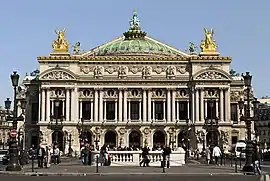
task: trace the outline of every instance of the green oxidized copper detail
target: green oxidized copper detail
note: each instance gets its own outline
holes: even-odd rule
[[[134,10],[133,15],[129,22],[130,23],[130,27],[128,32],[123,33],[125,37],[125,39],[129,40],[134,39],[142,39],[146,36],[146,32],[141,31],[140,25],[140,21],[139,19],[136,10],[135,12]]]

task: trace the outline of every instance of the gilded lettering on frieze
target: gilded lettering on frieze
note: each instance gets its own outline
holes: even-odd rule
[[[228,83],[226,82],[196,82],[196,85],[228,85]]]

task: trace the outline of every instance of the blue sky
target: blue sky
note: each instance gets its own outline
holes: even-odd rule
[[[253,84],[255,88],[256,96],[263,96],[270,95],[270,88],[269,79],[267,75],[270,67],[270,58],[268,58],[270,37],[270,13],[269,9],[270,5],[270,0],[262,0],[258,1],[250,0],[228,0],[224,1],[210,0],[195,0],[191,1],[183,0],[138,0],[134,1],[128,0],[54,0],[39,1],[35,0],[2,0],[0,9],[0,14],[1,24],[0,28],[1,44],[1,53],[0,80],[2,84],[0,98],[0,105],[4,105],[3,101],[8,97],[12,97],[13,93],[10,81],[10,75],[13,70],[17,70],[23,78],[26,72],[30,72],[38,67],[38,63],[36,57],[42,55],[50,55],[52,42],[56,37],[54,30],[57,28],[67,28],[67,39],[73,44],[80,40],[83,50],[89,50],[96,46],[104,43],[120,35],[129,28],[129,21],[135,8],[141,21],[141,27],[151,36],[175,47],[181,50],[186,50],[188,46],[189,41],[199,44],[204,37],[203,27],[215,29],[215,39],[219,45],[218,50],[222,55],[231,56],[233,57],[232,67],[238,72],[243,72],[250,71],[253,75]]]

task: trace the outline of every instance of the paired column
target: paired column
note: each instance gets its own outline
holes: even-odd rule
[[[90,107],[91,110],[90,117],[91,122],[93,119],[93,115],[94,109],[93,104],[93,100],[91,100]]]
[[[176,108],[175,104],[175,100],[176,94],[175,90],[172,90],[172,110],[171,108],[172,113],[172,117],[170,118],[172,118],[172,122],[175,122],[175,115],[176,117],[175,113],[175,109],[176,111],[175,106]],[[176,110],[179,111],[179,109]]]
[[[177,112],[176,110],[177,116],[176,120],[180,121],[179,120],[179,112],[180,114],[179,107],[179,101],[177,100],[176,104],[176,108]],[[187,109],[189,112],[189,107],[187,105],[188,109]]]
[[[141,116],[142,118],[141,113],[142,115],[141,107],[142,109],[141,99],[139,102],[139,121],[141,121]]]
[[[46,108],[46,96],[45,89],[41,89],[41,102],[40,100],[41,107],[40,111],[41,113],[41,117],[40,121],[45,121],[46,120],[45,116],[46,110],[45,112]]]
[[[192,88],[191,90],[192,94],[192,98],[191,109],[192,109],[191,114],[191,119],[194,124],[195,120],[195,88]]]
[[[128,119],[130,122],[131,118],[131,102],[132,101],[128,100]]]
[[[163,104],[163,119],[165,122],[166,118],[166,101],[164,99]],[[168,111],[168,110],[167,109],[167,111]],[[168,114],[167,113],[167,115],[168,115]]]
[[[99,111],[98,107],[99,109],[98,100],[98,89],[94,89],[95,93],[94,94],[94,122],[98,122],[98,109]]]
[[[74,90],[74,122],[78,122],[80,118],[79,117],[79,92],[77,87],[75,87]]]
[[[152,113],[151,108],[151,90],[148,90],[148,121],[151,122],[151,117]],[[153,117],[154,115],[154,110],[153,112]]]
[[[118,99],[119,99],[118,109],[119,113],[118,117],[119,117],[118,119],[121,123],[122,121],[122,117],[123,119],[122,112],[122,105],[123,99],[122,101],[123,97],[123,93],[121,89],[119,89]]]
[[[118,111],[117,106],[118,108],[117,104],[117,100],[115,100],[115,121],[117,121],[118,116],[117,113]],[[120,116],[120,115],[119,114],[119,116]]]
[[[171,92],[169,88],[167,91],[167,122],[171,122]]]
[[[123,115],[123,121],[126,122],[127,122],[127,96],[128,92],[125,88],[124,93],[124,102],[123,106],[124,114],[123,113],[124,117]]]
[[[103,120],[106,121],[107,120],[106,115],[107,106],[107,102],[108,101],[104,100],[103,99],[104,108],[103,112],[104,110],[103,117],[104,115]]]
[[[50,90],[48,87],[46,90],[46,121],[50,121],[51,109],[50,111],[51,106],[50,101]]]
[[[103,98],[104,92],[101,90],[100,89],[99,96],[99,121],[102,122],[103,120]]]
[[[220,121],[224,121],[224,89],[220,89]]]
[[[152,112],[153,116],[152,114],[152,120],[153,120],[157,119],[155,117],[155,101],[153,99],[152,103],[153,107],[152,105],[153,110]],[[165,103],[166,102],[163,102],[163,106]],[[163,116],[164,118],[165,120],[165,116]],[[164,109],[165,109],[165,108],[164,107]]]
[[[199,102],[200,104],[199,99],[199,89],[197,88],[195,89],[196,93],[196,97],[195,95],[196,99],[196,107],[195,105],[196,111],[196,115],[195,113],[196,116],[195,121],[199,121],[199,112],[200,114],[199,107]]]
[[[201,108],[200,106],[201,118],[201,122],[203,122],[205,118],[204,111],[205,111],[204,108],[204,89],[200,89],[200,104]]]
[[[205,118],[207,118],[208,117],[207,112],[207,106],[208,108],[207,100],[204,101],[205,107],[204,106],[205,110]]]
[[[147,120],[147,106],[146,108],[147,104],[147,94],[145,89],[143,89],[143,122],[146,122]]]
[[[66,121],[70,121],[70,89],[66,89],[66,105],[65,103],[66,107],[66,115],[65,118],[66,116]]]
[[[226,88],[228,89],[225,89],[225,121],[230,122],[231,120],[231,113],[230,109],[231,111],[230,98],[230,88]]]
[[[79,119],[83,118],[82,117],[82,102],[84,101],[80,100],[79,101]]]

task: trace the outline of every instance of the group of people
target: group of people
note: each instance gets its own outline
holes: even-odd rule
[[[58,164],[60,163],[60,151],[57,145],[58,144],[55,144],[51,146],[45,146],[39,145],[38,149],[36,150],[32,147],[29,151],[31,157],[36,157],[38,161],[38,167],[41,168],[46,167],[44,168],[49,168],[51,164],[51,163]]]
[[[215,160],[215,164],[218,165],[220,165],[219,159],[220,160],[221,156],[222,157],[224,153],[222,151],[217,144],[216,147],[215,145],[211,151],[210,146],[205,149],[205,155],[207,164],[210,164],[210,160],[213,159]],[[256,144],[252,145],[254,146],[252,157],[253,168],[254,172],[260,174],[262,173],[261,169],[262,153],[260,150],[259,146]]]

